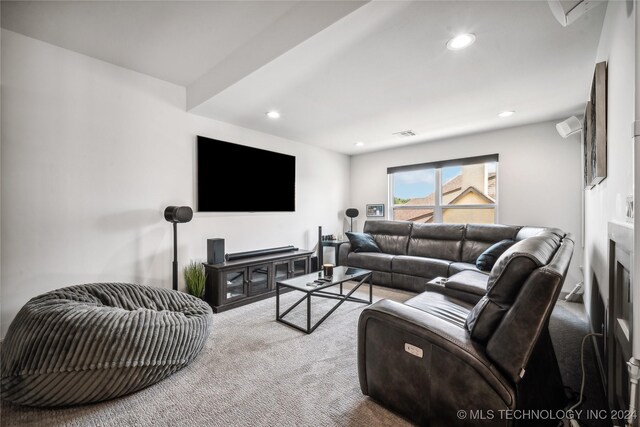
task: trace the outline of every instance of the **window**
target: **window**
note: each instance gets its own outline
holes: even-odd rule
[[[497,219],[498,193],[497,177],[498,155],[486,156],[414,165],[396,167],[388,169],[389,181],[390,207],[389,214],[392,219],[428,223],[495,223]]]

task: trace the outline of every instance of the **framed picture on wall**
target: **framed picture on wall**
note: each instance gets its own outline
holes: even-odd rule
[[[606,62],[601,62],[596,64],[591,89],[590,98],[587,104],[585,112],[583,133],[584,137],[585,163],[585,183],[587,188],[591,188],[599,183],[606,178],[607,174],[607,66]]]
[[[384,204],[367,204],[366,207],[366,216],[369,217],[384,217]]]
[[[591,102],[587,102],[584,114],[584,120],[582,136],[583,136],[583,155],[584,187],[589,190],[595,186],[592,183],[591,154],[591,150],[595,137],[593,133],[593,122],[589,119],[592,115],[592,110],[593,110]]]

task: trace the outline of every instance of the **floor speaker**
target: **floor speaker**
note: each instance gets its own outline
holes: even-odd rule
[[[225,258],[225,240],[221,238],[213,238],[207,240],[207,264],[216,264],[223,263]]]
[[[311,263],[310,272],[316,272],[320,270],[317,256],[312,256],[310,259]]]

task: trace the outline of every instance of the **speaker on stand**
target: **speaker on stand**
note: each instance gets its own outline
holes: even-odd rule
[[[174,247],[173,274],[173,290],[178,290],[178,274],[177,251],[177,223],[185,223],[191,221],[193,216],[193,212],[191,208],[187,206],[168,206],[164,212],[164,219],[173,224],[173,243]]]
[[[358,209],[354,208],[350,208],[345,211],[346,216],[350,218],[350,231],[353,232],[353,218],[356,218],[359,214],[359,213]]]

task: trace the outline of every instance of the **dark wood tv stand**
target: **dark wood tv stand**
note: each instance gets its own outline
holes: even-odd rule
[[[203,263],[207,275],[205,291],[205,299],[211,306],[215,313],[221,312],[274,296],[276,291],[275,283],[293,277],[310,273],[310,260],[314,252],[307,250],[294,250],[288,252],[247,258],[215,264]]]

